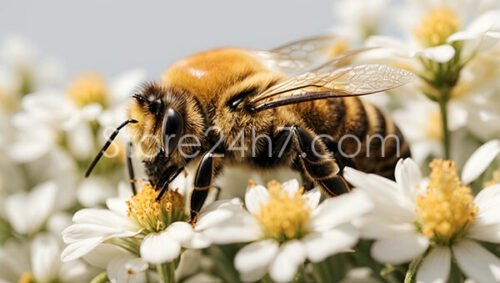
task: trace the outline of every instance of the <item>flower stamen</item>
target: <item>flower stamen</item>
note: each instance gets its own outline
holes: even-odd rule
[[[109,92],[104,77],[94,72],[90,72],[88,73],[84,73],[74,80],[70,85],[67,90],[67,92],[71,100],[79,107],[83,107],[89,104],[93,103],[97,103],[105,106],[108,100]]]
[[[169,190],[161,200],[155,201],[158,193],[151,184],[145,183],[140,191],[128,201],[126,202],[128,207],[128,217],[133,219],[142,227],[145,233],[164,231],[173,221],[186,221],[186,216],[184,212],[183,197],[177,191]]]
[[[447,160],[435,159],[430,164],[431,171],[429,184],[424,194],[416,197],[416,211],[422,222],[422,233],[427,237],[436,241],[436,243],[446,245],[451,243],[474,219],[477,213],[478,209],[474,204],[470,188],[462,183],[459,178],[456,168],[456,164],[452,161]]]
[[[259,213],[254,216],[264,228],[266,236],[282,242],[288,239],[300,238],[307,232],[306,229],[310,216],[310,209],[303,198],[304,189],[303,188],[291,195],[282,189],[282,184],[276,181],[272,181],[268,183],[269,196],[269,200],[267,204],[261,204]]]
[[[413,30],[415,36],[423,45],[428,47],[440,45],[446,43],[447,38],[458,30],[460,26],[460,20],[458,16],[451,10],[445,7],[431,9],[426,16],[421,20],[420,25]]]

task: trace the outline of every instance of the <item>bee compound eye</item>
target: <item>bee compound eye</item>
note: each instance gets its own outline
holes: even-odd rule
[[[179,141],[183,132],[184,124],[184,120],[181,114],[172,108],[168,108],[165,114],[162,126],[162,144],[165,152],[168,157],[172,152],[173,152]]]

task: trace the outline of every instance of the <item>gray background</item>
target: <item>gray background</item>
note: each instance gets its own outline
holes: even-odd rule
[[[63,65],[67,74],[74,75],[84,70],[96,70],[110,76],[131,68],[144,67],[152,79],[157,78],[167,66],[176,60],[197,51],[220,46],[240,46],[258,48],[270,48],[298,38],[324,33],[334,24],[333,0],[296,1],[290,0],[251,0],[247,1],[227,0],[171,1],[130,1],[89,0],[83,1],[55,0],[45,1],[36,0],[22,1],[0,0],[0,45],[10,35],[20,35],[26,38],[37,47],[38,55],[56,57]]]

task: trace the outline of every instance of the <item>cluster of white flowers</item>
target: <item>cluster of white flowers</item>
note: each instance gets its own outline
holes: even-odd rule
[[[137,180],[138,193],[133,195],[125,173],[125,137],[116,139],[92,177],[84,179],[84,171],[96,152],[116,126],[126,119],[125,104],[134,91],[147,77],[142,69],[131,70],[109,80],[92,70],[65,81],[62,69],[54,60],[39,60],[30,44],[19,38],[8,38],[0,47],[0,282],[284,282],[461,282],[468,279],[478,282],[500,282],[500,83],[500,2],[485,0],[409,0],[392,2],[388,0],[339,0],[333,4],[338,21],[333,30],[339,37],[328,56],[337,55],[354,48],[377,47],[358,56],[354,62],[379,62],[411,70],[419,79],[406,86],[366,98],[385,110],[401,128],[410,144],[414,159],[400,160],[395,169],[395,181],[346,167],[343,174],[354,190],[334,198],[325,198],[317,187],[307,191],[300,184],[300,176],[291,171],[249,172],[245,169],[228,167],[215,182],[220,191],[212,190],[196,221],[191,221],[189,202],[194,175],[190,167],[176,178],[163,198],[157,202],[157,191],[147,181]],[[389,35],[404,34],[399,39]]]

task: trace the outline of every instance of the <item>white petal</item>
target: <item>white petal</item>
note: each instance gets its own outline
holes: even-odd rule
[[[192,226],[186,222],[184,222],[179,221],[171,224],[168,227],[165,231],[169,238],[173,239],[181,244],[189,243],[191,240],[194,234]]]
[[[73,243],[77,241],[84,240],[89,238],[100,237],[107,237],[111,235],[120,234],[125,231],[112,227],[105,226],[93,224],[74,224],[64,229],[62,233],[63,239],[65,243]],[[130,233],[133,235],[134,233]]]
[[[141,257],[147,261],[154,264],[159,264],[171,261],[175,259],[179,256],[181,247],[179,243],[168,236],[168,234],[164,232],[157,234],[150,234],[145,237],[141,244],[140,251]]]
[[[367,47],[383,47],[388,49],[392,53],[397,56],[408,57],[414,57],[415,51],[411,47],[399,40],[393,37],[385,36],[370,36],[365,43]]]
[[[354,190],[354,191],[332,198],[324,200],[311,214],[311,219],[309,223],[310,228],[314,231],[326,231],[337,225],[352,221],[354,219],[359,217],[372,209],[373,205],[369,198],[361,191]]]
[[[315,188],[307,192],[303,195],[303,199],[306,201],[306,205],[312,210],[316,209],[320,201],[321,197],[321,191],[319,188]]]
[[[500,244],[500,223],[486,224],[482,223],[476,218],[472,224],[469,227],[467,231],[467,235],[469,238],[476,239],[482,241],[490,242]]]
[[[254,214],[259,213],[260,209],[260,206],[263,205],[267,204],[269,196],[269,192],[268,191],[265,187],[259,185],[247,188],[247,190],[245,196],[245,205],[248,211],[252,214]]]
[[[106,206],[112,211],[120,214],[125,216],[126,214],[127,216],[128,208],[128,207],[126,203],[123,199],[119,198],[109,198],[107,199],[106,200]]]
[[[58,212],[51,215],[47,222],[47,227],[48,231],[55,235],[61,235],[62,231],[66,228],[70,226],[72,224],[71,220],[71,216],[69,213],[63,212]]]
[[[495,185],[489,186],[481,190],[474,200],[474,203],[478,206],[479,210],[475,220],[478,220],[484,224],[500,224],[500,207],[497,205],[500,201],[500,183]]]
[[[236,215],[225,223],[203,231],[203,234],[207,236],[213,243],[222,244],[238,243],[243,242],[248,242],[253,241],[259,239],[262,233],[261,229],[259,225],[254,217],[247,214],[248,215]]]
[[[421,235],[416,234],[412,235],[408,235],[388,238],[378,240],[372,245],[371,250],[372,257],[376,260],[382,263],[400,264],[403,263],[408,262],[425,252],[429,244],[428,239]]]
[[[109,278],[111,282],[117,282],[115,283],[124,282],[136,282],[138,276],[144,278],[138,282],[145,282],[145,275],[143,272],[148,268],[148,264],[141,259],[137,258],[130,254],[121,257],[115,258],[110,261],[108,265],[106,270]]]
[[[277,242],[273,240],[262,240],[247,245],[238,251],[234,259],[234,265],[236,269],[240,272],[245,273],[250,273],[267,267],[275,257],[278,251],[279,247]]]
[[[294,277],[300,264],[304,262],[306,256],[306,252],[304,246],[300,241],[296,240],[291,240],[293,241],[286,242],[281,246],[279,251],[276,257],[272,263],[269,272],[270,276],[274,281],[279,282],[290,282]]]
[[[418,270],[416,279],[418,283],[443,283],[447,282],[449,275],[451,263],[451,255],[449,247],[442,247],[438,246],[433,248],[429,253],[423,260]]]
[[[91,268],[84,262],[80,260],[73,260],[75,261],[66,262],[62,263],[61,268],[60,266],[58,278],[61,282],[87,282],[92,279],[90,278],[91,272]]]
[[[484,34],[488,31],[495,27],[495,25],[500,17],[500,10],[494,10],[485,13],[477,18],[471,23],[469,25],[464,31],[460,31],[448,37],[448,42],[452,42],[462,40],[470,40],[479,37]],[[498,24],[496,28],[498,31]]]
[[[369,214],[353,221],[353,225],[359,229],[362,238],[375,239],[385,238],[390,237],[396,235],[405,235],[414,233],[416,227],[411,223],[398,223],[393,222],[382,216],[375,215]]]
[[[130,253],[122,248],[112,244],[103,243],[99,245],[91,251],[84,256],[83,255],[83,259],[91,265],[102,269],[106,269],[110,261],[114,258],[118,258],[130,255]]]
[[[241,213],[245,213],[240,200],[236,198],[230,200],[222,200],[216,201],[212,203],[203,209],[202,209],[197,221],[195,229],[199,231],[215,226],[224,222],[232,217],[233,215]]]
[[[441,45],[439,46],[426,48],[419,52],[417,52],[417,55],[422,55],[422,56],[434,61],[442,63],[448,62],[455,54],[455,50],[452,46],[448,45]]]
[[[348,224],[334,230],[323,232],[312,233],[306,236],[303,240],[307,253],[309,259],[313,262],[319,262],[334,254],[347,251],[357,242],[359,234],[357,230]]]
[[[124,230],[137,231],[140,229],[132,220],[125,216],[109,210],[103,209],[83,209],[76,212],[73,217],[73,222],[77,223],[94,224],[103,226],[112,227]]]
[[[29,194],[23,194],[23,193],[12,195],[6,200],[5,207],[8,220],[16,232],[23,234],[27,234],[37,231],[46,220],[52,211],[56,199],[57,185],[53,182],[46,182],[36,186]]]
[[[282,190],[288,193],[291,198],[293,196],[299,191],[300,187],[299,182],[295,179],[293,179],[288,181],[287,181],[282,184]]]
[[[41,234],[35,238],[31,245],[31,264],[34,278],[38,281],[43,282],[49,281],[57,277],[59,267],[61,263],[59,257],[59,246],[57,240],[52,236],[48,234]]]
[[[204,234],[199,232],[195,232],[189,243],[184,244],[185,247],[191,249],[201,249],[209,247],[211,245],[211,241],[209,237]]]
[[[376,208],[372,212],[393,222],[403,222],[405,223],[414,221],[416,217],[415,209],[411,209],[414,204],[408,204],[409,200],[406,193],[404,195],[398,192],[401,191],[398,185],[393,181],[374,174],[367,174],[357,170],[347,167],[344,170],[344,177],[357,189],[359,189],[369,195]]]
[[[77,189],[77,199],[83,206],[88,207],[94,207],[104,202],[108,198],[114,195],[115,191],[112,185],[108,181],[103,178],[89,178],[81,181]],[[125,204],[125,202],[122,203]]]
[[[478,282],[500,282],[500,259],[475,242],[468,240],[463,240],[452,247],[455,259],[461,270],[470,278]]]
[[[479,192],[479,194],[475,197],[474,202],[479,210],[476,217],[467,230],[467,236],[474,239],[496,243],[500,243],[500,207],[497,205],[500,201],[500,184],[496,184],[485,188]]]
[[[395,170],[395,178],[401,193],[405,195],[410,199],[415,199],[415,190],[422,180],[422,176],[420,170],[418,166],[410,157],[406,159],[400,159],[397,164]]]
[[[493,140],[484,144],[475,151],[470,157],[468,161],[464,165],[461,178],[464,183],[467,184],[471,183],[474,180],[481,175],[500,152],[500,140]]]
[[[75,125],[72,129],[68,131],[67,135],[67,140],[68,146],[71,152],[76,158],[80,159],[84,159],[84,160],[94,154],[94,137],[91,129],[89,124],[84,122],[85,123],[79,123]]]
[[[61,254],[61,259],[65,262],[73,260],[82,257],[88,253],[104,241],[104,237],[96,237],[94,238],[90,238],[75,242],[69,245],[65,248]]]

